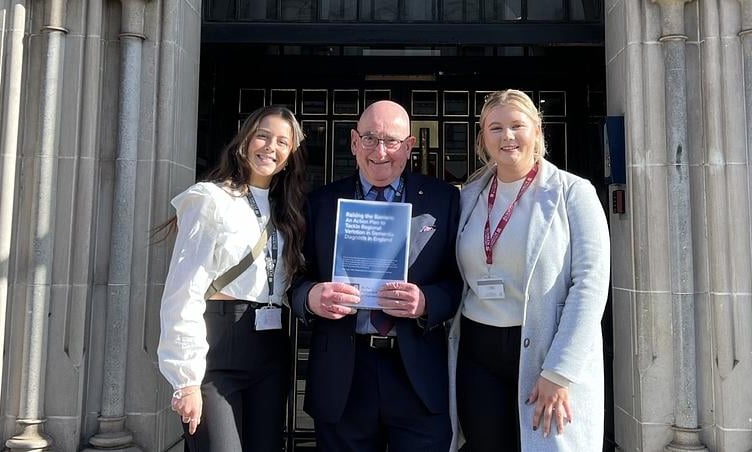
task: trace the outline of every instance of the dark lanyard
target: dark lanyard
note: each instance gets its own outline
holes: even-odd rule
[[[492,236],[490,232],[490,224],[491,212],[495,202],[498,183],[498,178],[494,174],[488,197],[488,206],[487,219],[484,229],[484,249],[486,257],[486,264],[491,265],[493,261],[493,247],[508,223],[514,210],[522,196],[529,187],[534,179],[538,171],[538,166],[537,162],[527,174],[523,183],[514,201],[508,207],[497,225]]]
[[[275,271],[277,262],[278,250],[277,230],[271,222],[271,241],[272,243],[270,256],[268,252],[265,255],[265,265],[267,276],[269,304],[271,304],[274,288]],[[264,228],[262,217],[262,215],[250,189],[248,190],[247,198],[256,216],[260,228]],[[270,211],[270,222],[272,221]],[[263,233],[262,229],[259,233]]]
[[[402,202],[402,198],[405,184],[404,178],[400,177],[398,185],[392,200],[394,202]],[[364,200],[366,199],[361,181],[359,174],[356,178],[355,198],[359,200]]]

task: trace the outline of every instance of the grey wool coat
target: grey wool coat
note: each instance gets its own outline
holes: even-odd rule
[[[602,450],[604,411],[604,380],[601,323],[609,288],[610,245],[608,228],[603,209],[592,185],[586,180],[561,170],[541,158],[539,173],[525,196],[534,196],[536,200],[530,222],[526,253],[524,289],[525,298],[520,355],[518,402],[520,417],[521,446],[523,452],[570,451],[575,452],[596,452]],[[543,368],[570,379],[569,398],[573,413],[573,422],[566,425],[563,435],[557,435],[554,424],[548,438],[543,438],[542,429],[532,430],[534,406],[524,404]],[[449,333],[450,409],[454,433],[450,452],[455,452],[464,441],[457,421],[456,390],[456,369],[462,307],[460,306]],[[486,201],[479,196],[495,173],[492,169],[487,169],[461,190],[461,210],[458,240],[476,203]],[[467,282],[482,275],[467,275],[459,263],[464,281],[463,301],[468,287]]]

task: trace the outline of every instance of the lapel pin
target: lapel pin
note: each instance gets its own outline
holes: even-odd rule
[[[425,193],[421,190],[419,190],[418,194],[421,195],[422,195]]]

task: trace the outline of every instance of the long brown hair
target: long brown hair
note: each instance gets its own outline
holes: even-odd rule
[[[303,240],[305,236],[305,218],[303,214],[303,207],[306,189],[304,148],[301,144],[304,138],[302,129],[291,111],[285,107],[272,105],[257,109],[248,116],[233,139],[221,152],[219,161],[203,180],[220,184],[229,187],[245,196],[248,191],[248,185],[251,179],[252,171],[247,155],[248,143],[256,134],[262,120],[268,116],[277,116],[288,122],[292,130],[291,152],[284,169],[272,176],[269,192],[269,200],[271,208],[271,220],[285,240],[282,257],[286,265],[288,279],[292,278],[295,273],[301,271],[304,265],[302,254]],[[176,216],[154,229],[156,233],[165,232],[168,236],[176,227]]]

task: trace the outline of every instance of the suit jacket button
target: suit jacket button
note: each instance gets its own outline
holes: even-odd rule
[[[523,346],[526,348],[529,347],[530,343],[530,342],[529,338],[525,338],[523,342]]]

